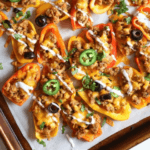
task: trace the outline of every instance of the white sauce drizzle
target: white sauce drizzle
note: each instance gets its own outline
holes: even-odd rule
[[[103,88],[106,88],[106,90],[109,90],[107,91],[112,92],[120,96],[124,97],[124,94],[121,93],[121,91],[113,89],[107,86],[106,85],[106,84],[99,80],[94,80],[103,86]]]
[[[55,74],[57,77],[65,86],[72,94],[73,92],[66,82],[57,74]],[[52,67],[51,70],[53,71]]]
[[[15,83],[15,84],[17,88],[22,88],[28,95],[32,95],[31,94],[29,91],[29,90],[33,90],[33,87],[31,87],[23,82],[19,82],[21,81]]]
[[[133,46],[130,41],[127,41],[127,45],[134,51],[136,51],[133,47]]]
[[[17,34],[18,34],[22,37],[20,38],[26,38],[26,36],[20,33],[18,33],[11,28],[6,29],[11,32],[13,33],[9,34],[11,33],[7,33],[7,35],[11,35],[14,39],[16,39],[14,35]],[[37,40],[35,39],[31,39],[27,37],[27,38],[32,44],[36,44]],[[20,44],[21,43],[27,47],[28,45],[23,41],[19,39],[17,40]],[[30,51],[34,52],[34,49],[30,47],[30,49],[29,47]]]
[[[85,72],[80,69],[82,68],[78,68],[77,67],[78,71],[77,73],[85,75],[87,74]]]
[[[127,94],[130,94],[132,92],[133,88],[132,84],[129,77],[127,72],[123,69],[122,72],[124,76],[128,82],[129,86],[129,90],[128,90]]]
[[[113,32],[112,33],[115,37],[115,33]]]
[[[49,112],[41,102],[37,100],[35,96],[33,96],[32,99],[36,101],[38,104],[39,105],[44,109],[45,109],[45,110],[49,116],[52,116],[53,121],[58,122],[57,118],[53,116],[53,114]],[[53,102],[53,106],[55,104],[55,106],[57,106],[60,110],[60,107],[59,106],[54,103]]]
[[[75,145],[73,141],[67,133],[66,136],[72,147],[73,149],[75,146]]]
[[[96,36],[92,30],[88,30],[88,32],[92,35],[93,35],[97,42],[99,42],[106,51],[108,50],[108,49],[102,41]]]
[[[145,23],[145,24],[149,29],[150,27],[150,20],[143,14],[138,12],[138,13],[137,17],[140,22]]]
[[[43,45],[40,45],[40,46],[43,50],[48,51],[54,56],[57,56],[59,59],[64,61],[65,62],[66,62],[61,55],[57,54],[51,49]]]
[[[113,55],[111,55],[113,59],[113,60],[117,61],[115,56]]]
[[[125,0],[126,5],[130,5],[129,1],[127,0]]]

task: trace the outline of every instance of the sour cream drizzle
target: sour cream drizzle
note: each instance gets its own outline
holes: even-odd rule
[[[43,45],[40,45],[40,46],[43,50],[48,51],[54,56],[57,56],[59,59],[64,61],[65,62],[66,62],[61,55],[54,53],[56,52],[51,49]]]
[[[95,120],[93,116],[91,116],[91,122],[83,121],[82,119],[78,118],[74,117],[76,116],[70,115],[66,112],[64,110],[63,113],[73,118],[73,119],[78,121],[79,122],[84,123],[88,125],[94,124],[95,122]],[[91,111],[87,110],[89,114],[90,112],[91,114]]]
[[[57,118],[53,116],[54,115],[47,110],[49,109],[46,109],[44,105],[39,101],[37,100],[35,96],[33,96],[32,99],[36,101],[38,104],[39,105],[46,111],[49,116],[52,116],[53,121],[58,122]],[[56,104],[55,103],[52,104],[54,105],[55,104],[56,107]],[[58,105],[57,106],[58,108]],[[60,107],[59,108],[60,110]]]
[[[92,30],[88,30],[88,32],[92,35],[93,35],[97,42],[99,42],[106,51],[108,50],[108,49],[102,41],[96,36]]]
[[[137,17],[140,22],[145,23],[145,24],[149,29],[150,27],[150,20],[143,14],[138,12],[138,13]]]
[[[66,136],[72,147],[73,149],[75,146],[75,145],[73,141],[67,133]]]
[[[26,38],[26,36],[20,33],[18,33],[11,28],[6,29],[11,32],[13,32],[11,34],[9,33],[6,34],[11,35],[15,40],[15,36],[13,35],[18,34],[23,38]],[[27,37],[27,40],[31,42],[32,44],[36,44],[37,40],[35,39],[31,39]],[[20,44],[21,43],[27,47],[28,45],[23,41],[19,39],[17,40]],[[31,48],[31,46],[29,49],[30,49],[33,53],[34,49]]]
[[[55,74],[57,77],[65,86],[72,94],[73,92],[66,82],[57,74]],[[51,70],[53,71],[52,67]]]
[[[125,72],[127,71],[123,69],[122,72],[124,76],[128,82],[129,86],[129,90],[128,90],[127,94],[130,94],[132,92],[133,88],[132,84],[129,77],[127,72]]]
[[[113,59],[113,60],[117,61],[115,56],[113,55],[111,55]]]
[[[127,45],[134,51],[136,51],[133,47],[132,43],[129,41],[127,41]]]
[[[17,88],[22,88],[28,95],[32,95],[31,94],[29,90],[33,90],[33,87],[31,87],[23,82],[19,82],[21,81],[15,83],[15,84]]]
[[[107,91],[112,92],[120,96],[124,97],[124,94],[121,93],[121,91],[113,89],[107,86],[106,85],[106,84],[99,80],[94,80],[103,86],[103,88],[106,88],[106,90],[109,90]]]

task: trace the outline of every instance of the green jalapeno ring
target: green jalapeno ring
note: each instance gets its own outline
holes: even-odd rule
[[[58,93],[56,92],[58,92],[60,88],[60,84],[58,80],[54,79],[50,80],[48,80],[43,86],[43,92],[47,94],[48,95],[54,95]]]
[[[80,54],[79,60],[82,65],[86,66],[90,66],[95,63],[97,58],[97,54],[95,50],[93,49],[88,49],[84,51]]]

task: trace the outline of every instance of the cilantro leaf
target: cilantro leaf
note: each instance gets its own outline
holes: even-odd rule
[[[89,117],[94,115],[94,111],[92,112],[87,114],[86,117],[86,118],[90,118]]]
[[[23,12],[22,11],[18,11],[20,12],[16,13],[16,18],[20,18],[18,17],[23,16]]]
[[[85,105],[83,103],[81,106],[81,110],[83,113],[85,109]]]
[[[0,70],[3,70],[3,67],[1,62],[0,65]]]
[[[84,91],[84,90],[83,86],[82,88],[77,91],[80,92]]]
[[[27,11],[23,19],[21,20],[28,19],[31,15],[30,11]]]
[[[78,68],[76,66],[72,66],[68,69],[70,69],[74,68],[74,71],[70,72],[73,74],[71,75],[75,75],[78,71]]]
[[[126,21],[129,25],[131,21],[131,17],[127,17],[129,18],[125,18]]]
[[[64,134],[65,129],[65,125],[63,125],[62,128],[62,134]]]
[[[115,93],[111,92],[111,95],[116,98],[117,98],[119,97],[120,96]],[[120,92],[120,88],[115,86],[114,87],[115,90],[119,90]]]
[[[118,20],[111,20],[114,25]]]
[[[64,108],[65,107],[61,106],[61,109],[64,110]]]
[[[2,21],[4,28],[8,29],[9,28],[11,27],[6,23],[4,22],[6,21]]]
[[[58,73],[59,72],[52,72],[53,75],[54,73],[54,75]]]
[[[101,104],[100,100],[98,100],[97,96],[95,99],[98,105],[102,105]]]
[[[144,76],[145,80],[150,81],[150,74],[148,74],[145,78]]]
[[[107,120],[106,116],[103,120],[102,124],[102,128],[106,122],[106,118]]]
[[[105,73],[101,73],[100,76],[104,76],[109,77],[111,76]]]
[[[37,141],[38,143],[43,145],[43,147],[46,147],[46,143],[42,140],[40,141],[38,138]]]
[[[127,4],[126,6],[125,0],[120,0],[120,1],[119,5],[116,5],[117,8],[115,10],[118,14],[119,15],[128,11]]]
[[[102,59],[106,57],[106,54],[104,50],[102,53],[98,53],[97,58],[98,61],[102,61]]]
[[[62,101],[63,100],[59,99],[59,102],[62,103]]]
[[[12,19],[15,24],[17,23],[17,22],[14,17]]]
[[[45,125],[45,122],[42,122],[41,126],[40,124],[40,128],[42,131]]]
[[[18,40],[22,38],[22,35],[18,34],[14,34],[15,39]]]

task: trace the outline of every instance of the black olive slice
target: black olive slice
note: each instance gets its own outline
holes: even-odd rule
[[[55,103],[51,103],[48,107],[48,111],[51,113],[57,113],[59,110],[59,105]]]
[[[105,94],[100,96],[100,100],[102,101],[106,100],[111,99],[111,94],[109,93],[107,94]]]
[[[13,10],[14,13],[19,13],[21,11],[19,9],[15,8]]]
[[[25,52],[24,54],[24,58],[27,59],[32,59],[36,58],[35,54],[33,53],[35,52]]]
[[[142,31],[141,31],[137,29],[133,30],[131,32],[131,38],[134,40],[138,40],[138,41],[142,39],[143,35]]]
[[[12,26],[9,20],[4,20],[3,22],[9,26],[9,28],[12,28]],[[5,26],[4,25],[4,27],[5,27]]]
[[[95,90],[95,91],[100,92],[103,88],[103,86],[97,82],[94,83],[96,83],[95,87],[96,85]]]
[[[47,23],[47,16],[41,15],[39,16],[35,19],[35,21],[36,25],[40,27],[44,27]]]

